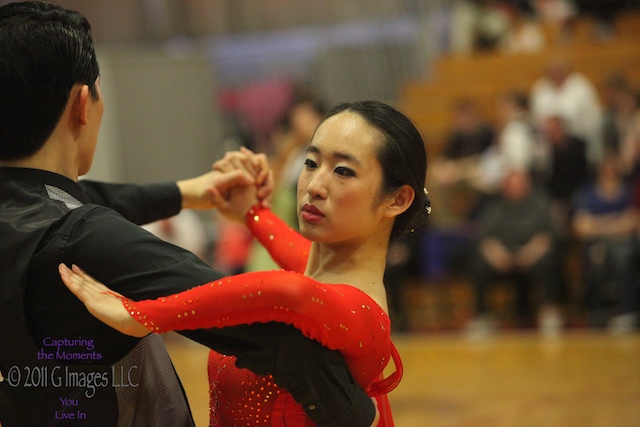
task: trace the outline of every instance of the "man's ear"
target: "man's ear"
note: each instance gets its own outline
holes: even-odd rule
[[[76,91],[72,91],[73,100],[71,100],[72,104],[74,118],[78,120],[82,126],[88,124],[89,91],[89,87],[87,85],[83,85]]]
[[[388,200],[386,208],[386,214],[390,217],[394,217],[399,215],[405,212],[411,205],[415,197],[415,191],[410,185],[406,184],[399,189]]]

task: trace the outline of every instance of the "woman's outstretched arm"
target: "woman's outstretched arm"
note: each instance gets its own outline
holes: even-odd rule
[[[293,325],[309,338],[314,339],[333,350],[340,350],[348,361],[360,357],[370,352],[379,353],[388,361],[390,323],[387,315],[371,298],[356,288],[346,285],[326,285],[298,273],[283,270],[262,272],[251,272],[224,278],[189,289],[180,293],[142,301],[134,301],[112,292],[74,265],[72,272],[61,264],[60,269],[62,279],[69,288],[87,307],[92,314],[108,325],[123,333],[140,337],[146,332],[164,333],[173,330],[177,331],[227,327],[254,323],[281,322]]]
[[[61,264],[59,268],[62,279],[67,286],[87,307],[94,316],[108,325],[123,333],[135,336],[143,336],[149,332],[163,333],[173,330],[189,330],[226,327],[252,323],[279,322],[291,324],[302,331],[307,337],[318,340],[331,349],[344,351],[351,357],[356,357],[386,342],[389,331],[389,321],[383,310],[369,297],[358,289],[345,285],[326,285],[295,272],[283,271],[251,272],[225,278],[201,285],[179,293],[149,300],[134,301],[112,291],[76,266],[71,270]],[[380,332],[374,335],[372,328]]]

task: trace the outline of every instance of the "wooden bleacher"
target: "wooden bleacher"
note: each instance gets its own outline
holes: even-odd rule
[[[461,97],[471,97],[477,101],[482,113],[490,120],[495,120],[495,107],[498,95],[508,90],[517,89],[528,92],[535,80],[543,75],[545,66],[550,58],[560,56],[569,61],[573,68],[589,77],[599,89],[607,77],[615,73],[621,73],[640,89],[640,12],[620,17],[616,24],[616,38],[610,41],[597,43],[590,35],[593,23],[586,19],[579,21],[575,26],[573,37],[566,43],[554,42],[553,31],[547,31],[547,47],[536,54],[513,54],[498,52],[481,52],[464,55],[445,55],[436,60],[428,76],[420,80],[406,83],[398,101],[399,107],[413,119],[424,135],[431,155],[438,153],[451,126],[451,116],[453,103]]]

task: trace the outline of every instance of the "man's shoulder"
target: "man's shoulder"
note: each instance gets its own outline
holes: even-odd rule
[[[110,208],[95,204],[86,204],[70,211],[60,220],[60,231],[65,230],[65,233],[75,238],[94,238],[97,236],[103,240],[122,239],[126,237],[132,238],[139,233],[146,235],[149,234],[139,226],[129,221],[117,212]]]

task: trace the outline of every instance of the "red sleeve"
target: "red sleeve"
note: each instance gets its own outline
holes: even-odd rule
[[[305,271],[311,243],[297,232],[292,229],[269,209],[256,206],[249,210],[245,219],[246,224],[253,235],[269,252],[274,261],[283,269],[300,273]]]
[[[157,299],[137,302],[125,300],[125,306],[135,318],[154,332],[165,332],[171,330],[186,330],[204,328],[218,328],[250,323],[275,321],[291,324],[302,331],[304,335],[342,353],[357,381],[366,389],[379,377],[392,355],[389,317],[370,297],[358,289],[348,285],[325,285],[295,272],[281,271],[246,273],[206,284],[181,293]]]

